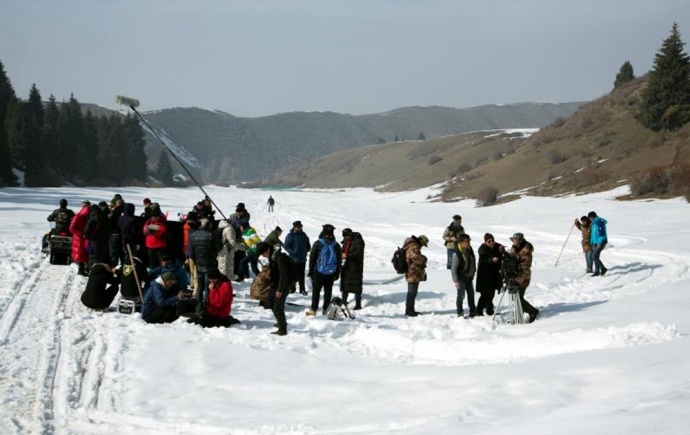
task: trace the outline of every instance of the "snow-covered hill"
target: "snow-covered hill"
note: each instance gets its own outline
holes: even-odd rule
[[[302,307],[288,306],[289,336],[271,336],[273,316],[248,299],[249,283],[235,284],[236,300],[232,312],[243,324],[229,329],[202,329],[180,320],[172,325],[146,325],[137,317],[89,311],[79,301],[86,280],[72,267],[50,265],[40,253],[40,237],[47,228],[45,219],[63,196],[76,208],[81,199],[109,200],[115,192],[138,205],[145,196],[159,202],[171,216],[192,206],[202,195],[196,189],[0,189],[0,433],[58,433],[419,434],[687,433],[690,380],[689,316],[690,206],[683,200],[619,202],[612,199],[626,190],[568,198],[526,198],[496,207],[476,209],[471,201],[450,204],[425,202],[430,190],[381,195],[366,189],[318,191],[274,191],[276,213],[266,212],[267,191],[207,187],[210,194],[227,215],[237,202],[245,202],[261,237],[278,225],[287,230],[299,218],[313,241],[324,222],[361,232],[366,242],[365,279],[373,282],[394,276],[389,258],[407,235],[428,235],[429,280],[421,284],[416,308],[426,314],[416,318],[404,318],[405,282],[365,285],[364,308],[353,321],[333,322],[321,316],[306,318]],[[520,231],[536,246],[533,279],[526,296],[542,313],[531,325],[493,325],[490,318],[458,319],[455,315],[455,291],[445,266],[446,254],[440,235],[455,213],[461,214],[476,251],[487,231],[505,245],[513,232]],[[577,230],[573,231],[557,268],[553,266],[575,218],[594,210],[609,221],[610,245],[601,256],[610,271],[603,278],[587,276]],[[307,297],[291,295],[289,302],[308,304]]]

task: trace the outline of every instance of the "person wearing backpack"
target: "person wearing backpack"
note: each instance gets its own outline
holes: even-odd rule
[[[600,258],[601,251],[605,248],[608,240],[607,235],[607,220],[599,217],[596,212],[592,211],[588,213],[588,217],[591,221],[591,226],[590,243],[592,246],[593,252],[592,257],[594,265],[594,272],[592,276],[601,276],[605,275],[608,269],[605,267]]]
[[[310,252],[309,261],[309,271],[308,275],[312,280],[312,296],[311,309],[305,314],[308,316],[314,316],[318,309],[320,297],[321,289],[324,288],[324,293],[323,314],[325,315],[331,299],[333,283],[339,278],[341,267],[341,247],[335,239],[334,233],[335,227],[330,224],[325,224],[319,236],[319,239],[314,243]]]
[[[59,208],[54,210],[47,218],[48,222],[55,222],[55,227],[52,233],[58,235],[70,235],[70,225],[75,215],[75,214],[71,209],[67,208],[68,202],[65,198],[59,200]]]
[[[420,315],[415,310],[415,303],[420,281],[426,281],[427,278],[425,270],[427,262],[427,257],[421,254],[421,247],[428,247],[428,238],[423,234],[418,237],[412,236],[405,240],[403,247],[405,251],[405,256],[407,263],[407,269],[405,275],[408,286],[405,315],[410,317],[414,317]]]
[[[345,228],[342,233],[343,238],[342,245],[342,257],[343,261],[340,284],[342,296],[342,300],[347,304],[349,293],[355,294],[355,305],[354,310],[359,310],[362,308],[361,303],[362,298],[363,282],[364,255],[365,243],[360,233],[354,232],[349,228]]]

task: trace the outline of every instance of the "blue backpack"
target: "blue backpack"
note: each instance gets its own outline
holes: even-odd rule
[[[317,270],[319,274],[326,275],[330,275],[334,274],[337,270],[338,262],[339,260],[336,255],[334,247],[336,243],[334,240],[330,244],[322,238],[318,240],[323,245],[317,260]]]

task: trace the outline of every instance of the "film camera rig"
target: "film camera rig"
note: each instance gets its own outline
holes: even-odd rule
[[[519,293],[520,287],[516,280],[520,272],[521,262],[519,255],[512,255],[504,249],[502,252],[502,260],[500,272],[503,286],[498,293],[502,293],[491,321],[495,321],[505,294],[509,293],[508,311],[507,322],[514,324],[525,324],[523,311]]]

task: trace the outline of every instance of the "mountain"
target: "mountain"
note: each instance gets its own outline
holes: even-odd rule
[[[156,128],[195,158],[203,168],[200,175],[205,182],[223,184],[232,182],[259,180],[286,168],[335,152],[369,145],[379,142],[392,142],[396,137],[401,140],[417,139],[421,134],[428,139],[472,131],[503,128],[543,127],[559,117],[571,115],[582,103],[521,103],[506,105],[492,105],[461,109],[434,106],[430,107],[408,107],[384,113],[355,116],[330,112],[294,112],[256,118],[241,118],[223,112],[193,108],[178,108],[147,112],[142,115]],[[156,156],[162,145],[151,143],[149,156]]]
[[[261,185],[298,186],[325,188],[342,187],[377,187],[384,191],[413,189],[443,183],[440,199],[450,201],[467,197],[476,198],[488,189],[495,189],[500,195],[525,190],[533,194],[554,195],[605,190],[630,182],[632,178],[651,167],[690,162],[690,124],[673,133],[649,131],[636,121],[635,116],[646,81],[645,76],[617,88],[609,94],[579,107],[571,116],[557,118],[549,125],[534,132],[486,131],[462,134],[442,138],[379,145],[338,152],[263,179]]]

